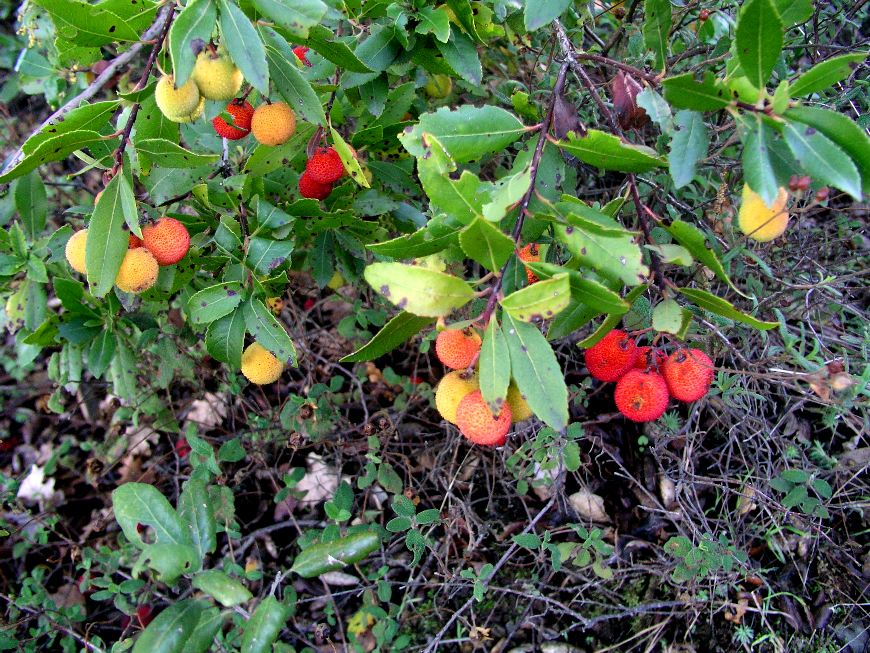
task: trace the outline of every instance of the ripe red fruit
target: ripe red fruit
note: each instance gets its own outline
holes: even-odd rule
[[[537,262],[541,261],[540,249],[538,243],[529,243],[520,250],[518,255],[521,260],[527,262]],[[527,266],[525,269],[529,285],[530,284],[536,283],[539,279]]]
[[[180,261],[188,252],[190,244],[190,236],[185,226],[175,218],[163,217],[152,224],[146,225],[142,230],[144,244],[161,266],[171,265]]]
[[[699,19],[703,22],[709,19],[711,11],[705,8],[706,9],[701,9],[699,13]]]
[[[619,411],[630,420],[637,422],[647,422],[657,420],[665,411],[669,400],[668,387],[663,377],[655,372],[645,372],[637,369],[633,369],[628,372],[617,382],[614,395],[616,405]]]
[[[298,46],[293,48],[293,51],[297,58],[307,67],[311,67],[312,65],[308,60],[306,55],[310,48],[303,46]]]
[[[254,112],[253,106],[248,101],[233,100],[226,105],[225,111],[231,115],[233,120],[233,124],[228,123],[220,114],[211,120],[213,127],[218,135],[229,140],[238,140],[250,134],[251,122]]]
[[[174,448],[179,458],[183,458],[187,456],[192,450],[186,438],[182,437],[176,441]]]
[[[687,402],[695,401],[706,395],[714,375],[713,362],[702,350],[693,348],[688,350],[683,349],[675,352],[669,356],[662,366],[662,373],[672,396],[680,401]]]
[[[152,606],[145,604],[147,605],[141,605],[137,607],[136,614],[138,620],[142,628],[144,628],[148,626],[154,618]]]
[[[138,237],[134,234],[130,232],[128,243],[128,249],[133,249],[145,246],[144,245],[144,242]]]
[[[481,392],[477,390],[466,395],[459,403],[456,414],[457,426],[464,436],[475,444],[490,446],[502,446],[506,441],[506,436],[512,423],[512,414],[509,406],[504,404],[498,416],[493,416],[482,396]]]
[[[481,348],[482,340],[478,333],[470,328],[465,329],[446,329],[440,332],[436,338],[435,344],[436,354],[438,358],[446,367],[457,370],[469,367]]]
[[[667,357],[666,353],[660,349],[655,349],[653,358],[653,349],[649,346],[639,346],[637,349],[638,355],[634,365],[634,369],[640,369],[644,370],[651,369],[657,369],[663,364]]]
[[[614,329],[608,333],[605,337],[586,351],[586,365],[590,374],[595,378],[607,382],[616,381],[635,365],[639,353],[634,339],[630,337],[622,330]]]
[[[308,160],[306,164],[306,172],[313,181],[322,184],[332,184],[339,180],[345,173],[344,166],[339,155],[333,147],[319,148]]]
[[[312,179],[307,170],[299,177],[299,190],[302,197],[322,200],[329,196],[332,190],[332,184],[321,184]]]

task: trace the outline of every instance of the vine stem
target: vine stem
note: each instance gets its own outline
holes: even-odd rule
[[[529,186],[518,204],[518,216],[512,235],[515,245],[519,244],[523,227],[529,204],[534,193],[539,166],[549,131],[552,126],[557,98],[563,93],[569,65],[567,59],[561,66],[553,89],[547,112],[532,159],[530,166],[530,179]],[[492,293],[484,310],[477,321],[484,326],[487,325],[495,309],[503,283],[504,276],[510,261],[503,266],[492,288]]]
[[[133,91],[139,91],[146,86],[154,66],[156,58],[164,43],[175,15],[175,7],[173,3],[169,8],[160,32],[155,41],[154,46],[149,56],[142,76]],[[130,138],[131,132],[142,103],[136,102],[133,106],[121,137],[121,142],[114,154],[114,164],[108,176],[110,178],[114,177],[123,164],[123,155]]]

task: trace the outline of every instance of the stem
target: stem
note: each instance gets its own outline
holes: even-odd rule
[[[643,204],[638,191],[636,179],[634,174],[629,174],[628,178],[630,190],[645,240],[648,244],[652,242],[649,224],[647,220],[647,212],[649,209]],[[650,259],[654,277],[660,289],[664,289],[667,284],[662,272],[659,257],[654,251],[650,251]]]

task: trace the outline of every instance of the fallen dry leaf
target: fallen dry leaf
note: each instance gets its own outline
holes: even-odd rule
[[[228,409],[228,399],[225,395],[206,392],[202,399],[198,399],[191,402],[190,407],[186,416],[186,422],[191,422],[195,424],[203,431],[207,431],[216,427],[222,424],[227,415]]]
[[[611,521],[604,507],[604,501],[602,497],[586,490],[581,490],[574,493],[568,497],[569,503],[581,516],[591,521],[598,522],[607,523]]]

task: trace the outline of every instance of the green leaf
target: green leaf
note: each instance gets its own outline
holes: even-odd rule
[[[843,114],[830,110],[813,107],[795,107],[786,112],[784,117],[813,127],[822,133],[846,152],[858,167],[862,178],[862,186],[865,193],[870,194],[870,138],[864,130]]]
[[[579,445],[574,441],[568,441],[565,445],[562,451],[562,457],[566,470],[570,472],[576,472],[582,465],[582,460]]]
[[[292,34],[301,38],[311,37],[312,33],[317,29],[327,10],[326,4],[320,0],[254,0],[253,4],[264,14],[277,24]],[[316,43],[310,43],[319,53],[324,54]]]
[[[555,235],[582,264],[612,279],[619,279],[628,285],[634,286],[644,282],[649,273],[649,268],[643,264],[641,247],[635,242],[637,235],[621,228],[610,228],[572,213],[569,217],[569,225],[558,225],[554,227]]]
[[[199,618],[196,628],[189,638],[185,643],[182,653],[205,653],[210,650],[214,643],[215,638],[223,623],[223,616],[220,610],[215,607],[209,607],[202,612]]]
[[[46,190],[41,178],[33,172],[18,179],[15,184],[13,193],[16,208],[21,218],[23,224],[30,239],[34,240],[45,229],[48,208]]]
[[[272,596],[268,596],[260,603],[245,625],[240,648],[241,653],[271,653],[273,646],[286,622],[288,617],[288,608]]]
[[[482,67],[476,46],[468,36],[458,31],[454,31],[447,43],[436,42],[436,46],[449,66],[462,78],[473,85],[479,85],[482,80]]]
[[[541,544],[541,540],[539,536],[533,533],[523,533],[512,536],[512,541],[521,547],[533,550],[540,548]]]
[[[789,28],[795,25],[806,22],[814,13],[813,0],[773,0],[785,28]]]
[[[114,356],[116,347],[116,337],[110,330],[103,330],[99,336],[93,340],[89,349],[88,358],[88,367],[92,374],[97,378],[102,377],[110,365]]]
[[[193,570],[201,562],[197,560],[197,553],[195,548],[188,544],[164,544],[157,543],[145,545],[142,553],[133,568],[132,573],[135,578],[145,566],[155,571],[159,581],[168,585],[173,585],[182,574]]]
[[[559,432],[565,431],[568,423],[568,394],[563,375],[551,346],[537,328],[531,324],[514,319],[509,314],[505,314],[503,325],[510,355],[511,373],[519,390],[536,416],[553,429]]]
[[[420,513],[416,515],[416,520],[419,525],[426,525],[440,523],[440,518],[441,510],[434,508],[421,511]]]
[[[220,0],[220,26],[224,44],[231,58],[244,76],[245,80],[264,95],[269,95],[269,69],[266,59],[266,54],[263,42],[259,34],[245,14],[235,3],[228,0]]]
[[[584,137],[570,133],[567,141],[561,141],[555,144],[566,152],[586,163],[605,170],[612,170],[629,173],[646,172],[666,165],[665,160],[649,147],[624,142],[617,136],[599,130],[589,129]]]
[[[692,72],[666,78],[662,83],[664,90],[664,97],[674,108],[701,111],[715,111],[728,106],[731,100],[729,90],[707,70],[702,81],[698,81]]]
[[[784,27],[776,8],[770,0],[747,0],[740,9],[735,35],[735,42],[737,57],[744,73],[752,85],[762,90],[766,85],[782,50]]]
[[[790,86],[790,93],[792,97],[799,97],[819,92],[850,76],[853,70],[859,66],[867,57],[867,52],[857,52],[830,58],[817,64],[799,76]]]
[[[474,297],[474,291],[464,280],[448,274],[427,268],[396,263],[375,263],[365,268],[364,277],[370,286],[399,308],[415,315],[427,317],[438,317],[447,315],[452,311],[464,305]]]
[[[667,299],[657,304],[653,310],[652,319],[652,326],[658,332],[662,332],[674,334],[679,334],[686,320],[691,318],[691,314],[680,306],[674,299]]]
[[[661,224],[669,234],[698,260],[713,272],[715,276],[739,293],[739,291],[729,278],[715,251],[710,246],[712,239],[708,240],[707,236],[700,230],[689,222],[675,220],[669,224]]]
[[[525,0],[524,17],[524,22],[526,30],[530,32],[541,28],[547,25],[560,16],[571,4],[571,0]]]
[[[480,9],[472,10],[469,0],[447,0],[446,4],[452,10],[458,25],[473,39],[479,43],[483,44],[487,42],[478,32],[476,20],[476,15]]]
[[[675,188],[680,188],[691,183],[695,175],[697,163],[706,155],[709,144],[709,136],[701,113],[681,109],[674,117],[674,132],[669,148],[668,162],[671,176],[674,181]]]
[[[74,152],[90,145],[101,143],[106,137],[96,131],[84,130],[78,130],[65,133],[40,141],[38,146],[19,160],[13,167],[4,169],[3,173],[0,177],[0,183],[4,183],[28,173],[46,163],[63,160]]]
[[[76,0],[40,0],[35,3],[50,13],[59,36],[79,46],[97,47],[119,41],[134,42],[140,39],[139,31],[117,13],[101,6],[109,3],[93,4]],[[152,9],[154,4],[149,4]]]
[[[191,0],[176,17],[170,29],[168,40],[168,44],[173,66],[173,70],[176,86],[182,86],[189,79],[194,67],[196,58],[194,45],[197,41],[208,42],[214,29],[217,19],[217,8],[212,0]]]
[[[263,227],[271,229],[276,229],[290,225],[295,222],[295,218],[272,204],[258,197],[257,206],[257,221]]]
[[[312,578],[331,571],[337,571],[350,564],[354,564],[363,560],[371,553],[380,547],[380,538],[375,530],[363,530],[342,538],[313,545],[305,549],[296,557],[290,570],[305,578]]]
[[[413,502],[405,496],[398,494],[392,499],[392,507],[396,514],[405,517],[414,517],[416,513],[416,508]]]
[[[188,168],[205,165],[209,165],[219,160],[220,155],[214,154],[192,152],[171,141],[159,138],[147,139],[138,141],[135,146],[137,151],[145,154],[155,163],[165,168]]]
[[[190,534],[190,539],[197,552],[200,566],[206,555],[215,551],[216,547],[216,523],[213,509],[209,500],[205,482],[201,479],[192,478],[184,483],[183,488],[178,500],[178,513],[180,518],[186,525]]]
[[[672,21],[672,10],[670,0],[645,0],[644,4],[645,16],[643,28],[644,43],[648,49],[654,52],[654,66],[660,70],[665,70],[668,51],[669,38]]]
[[[570,284],[571,297],[594,309],[598,312],[621,314],[626,313],[630,307],[617,293],[595,280],[584,278],[581,273],[573,270],[566,270],[560,267],[545,263],[530,263],[529,267],[541,278],[547,278],[563,272],[567,272]]]
[[[257,145],[244,165],[243,172],[258,177],[282,168],[305,151],[307,144],[315,130],[313,125],[303,122],[298,122],[296,131],[285,144],[275,146]]]
[[[509,353],[506,339],[494,315],[490,320],[483,339],[479,360],[479,374],[480,388],[483,398],[489,406],[491,412],[496,415],[500,413],[506,397],[511,376]]]
[[[123,228],[125,223],[131,226],[133,232],[141,236],[138,220],[138,214],[132,189],[125,174],[116,174],[105,188],[96,205],[88,229],[86,249],[86,267],[91,293],[97,297],[104,297],[114,283],[119,269],[128,249],[128,234]]]
[[[587,349],[598,342],[621,322],[624,316],[620,315],[609,314],[601,324],[593,333],[583,340],[577,343],[579,348]],[[625,297],[625,302],[631,306],[649,287],[645,285],[634,287]]]
[[[283,363],[289,361],[292,366],[297,366],[297,356],[294,344],[282,325],[260,299],[252,296],[243,306],[244,319],[247,331],[254,337],[257,342],[270,351]]]
[[[539,281],[509,295],[500,301],[502,308],[513,317],[521,321],[539,323],[551,318],[567,307],[570,297],[570,288],[569,277],[567,273],[562,272],[548,279]]]
[[[399,139],[407,150],[417,158],[424,157],[423,134],[430,134],[438,140],[455,163],[463,163],[477,160],[490,153],[499,152],[520,138],[525,132],[524,126],[514,115],[498,107],[487,105],[480,107],[466,105],[454,110],[444,107],[435,112],[421,115],[418,124],[410,130],[399,135]]]
[[[195,324],[207,324],[225,316],[234,311],[244,298],[241,292],[241,282],[233,281],[213,285],[197,292],[189,298],[187,308],[191,321]]]
[[[112,491],[112,501],[115,518],[128,540],[140,548],[144,548],[146,544],[136,527],[140,524],[153,528],[155,541],[159,544],[175,544],[190,545],[189,533],[177,513],[162,494],[154,486],[141,483],[126,483]]]
[[[432,322],[431,318],[418,316],[405,312],[401,312],[394,317],[364,346],[352,353],[342,358],[339,362],[354,362],[374,360],[398,347]]]
[[[349,176],[359,185],[365,188],[370,188],[370,184],[366,178],[359,163],[350,147],[336,130],[330,126],[330,131],[332,138],[333,146],[340,157],[343,165]]]
[[[450,25],[448,13],[440,8],[422,6],[417,13],[418,23],[414,31],[419,34],[433,34],[438,41],[446,43],[450,36]]]
[[[343,88],[353,88],[373,80],[390,66],[399,54],[400,46],[394,38],[394,27],[391,25],[375,24],[366,40],[356,46],[354,53],[357,59],[365,63],[374,73],[352,73],[343,75],[341,82]]]
[[[249,601],[252,597],[251,592],[237,580],[230,578],[225,572],[215,569],[210,569],[198,573],[193,577],[192,586],[204,592],[216,600],[225,607],[233,607]]]
[[[205,343],[207,351],[217,360],[230,366],[234,369],[239,369],[241,365],[241,357],[244,345],[245,325],[244,310],[236,310],[231,313],[210,323],[206,333]]]
[[[138,637],[131,653],[180,653],[196,628],[200,618],[207,605],[204,601],[188,599],[170,605],[159,613]]]
[[[326,125],[326,117],[319,98],[301,72],[298,67],[290,63],[296,57],[292,49],[283,37],[269,27],[260,27],[266,44],[265,54],[268,60],[269,70],[273,84],[281,95],[293,109],[309,122],[320,125]]]
[[[785,140],[794,157],[806,172],[816,180],[842,190],[850,195],[857,201],[861,201],[861,179],[856,165],[843,149],[814,127],[790,121],[783,127]]]
[[[379,243],[373,243],[365,246],[370,250],[379,255],[395,258],[402,258],[421,257],[440,252],[458,241],[459,230],[449,230],[437,236],[432,233],[432,223],[413,233]]]
[[[407,517],[398,516],[392,519],[385,526],[386,530],[392,533],[399,533],[407,530],[412,527],[412,521]]]
[[[256,236],[249,239],[245,264],[262,275],[274,275],[277,269],[284,265],[288,260],[294,248],[294,243],[293,239],[281,240],[275,240]]]
[[[759,320],[736,309],[731,303],[708,292],[699,289],[679,288],[679,292],[703,309],[726,318],[746,324],[758,330],[768,330],[779,326],[779,322],[769,322]]]
[[[491,222],[497,222],[503,219],[514,206],[520,201],[527,191],[531,183],[531,166],[525,166],[518,173],[503,177],[494,184],[490,196],[490,201],[484,204],[482,209],[484,218]]]
[[[772,205],[777,196],[779,186],[773,162],[771,158],[772,154],[768,144],[772,136],[772,130],[759,114],[743,115],[739,120],[745,129],[743,137],[744,148],[742,158],[744,169],[744,177],[746,182],[752,190],[759,194],[768,206]]]
[[[490,222],[478,217],[467,227],[460,232],[459,241],[463,250],[468,257],[478,262],[485,268],[491,271],[499,271],[513,253],[515,248],[514,241],[503,233]]]
[[[349,72],[367,73],[374,72],[371,68],[358,58],[350,48],[343,41],[336,40],[333,31],[319,24],[310,26],[308,37],[308,45],[313,48],[316,52],[342,69]]]

